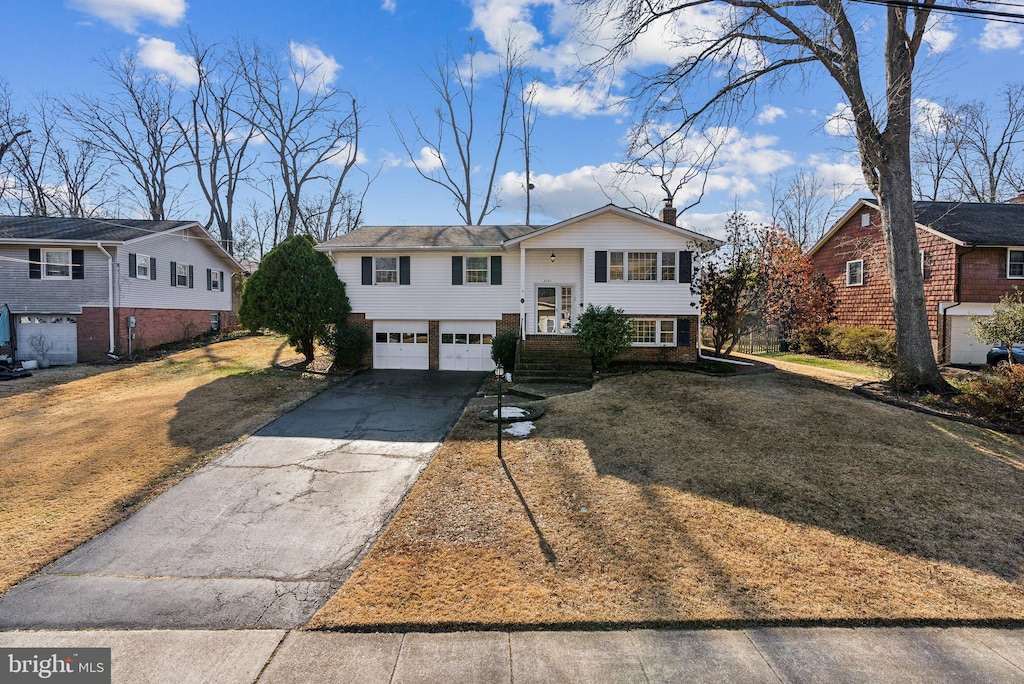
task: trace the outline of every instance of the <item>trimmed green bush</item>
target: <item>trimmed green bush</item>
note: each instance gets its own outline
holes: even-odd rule
[[[491,356],[493,361],[497,364],[503,366],[506,372],[510,372],[514,371],[518,339],[518,335],[512,332],[505,332],[493,337]]]
[[[791,340],[801,352],[888,365],[896,360],[895,334],[874,326],[844,326],[832,323],[827,325],[801,328],[794,333]]]
[[[342,325],[336,326],[326,338],[322,341],[332,354],[335,366],[342,368],[352,368],[361,365],[364,356],[371,346],[371,339],[363,328]]]
[[[622,310],[610,306],[599,308],[590,304],[585,311],[578,319],[572,330],[580,349],[589,356],[595,369],[600,370],[604,368],[616,357],[629,349],[632,337],[632,326]]]

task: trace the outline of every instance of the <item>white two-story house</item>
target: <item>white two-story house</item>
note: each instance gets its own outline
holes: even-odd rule
[[[8,305],[14,325],[13,349],[0,349],[0,353],[14,352],[19,360],[38,358],[40,345],[51,364],[68,364],[105,358],[108,353],[123,355],[129,351],[195,336],[215,327],[229,326],[232,313],[232,278],[242,269],[227,251],[196,222],[44,217],[0,217],[0,307]]]
[[[701,255],[722,245],[713,238],[676,226],[674,208],[666,205],[660,221],[610,204],[599,209],[547,226],[367,226],[316,246],[333,258],[339,278],[345,283],[352,308],[350,324],[363,326],[371,336],[373,367],[454,370],[493,370],[489,346],[494,335],[511,331],[525,339],[560,338],[571,344],[571,327],[589,304],[621,308],[633,322],[632,358],[655,361],[689,361],[696,358],[699,297],[692,287]]]

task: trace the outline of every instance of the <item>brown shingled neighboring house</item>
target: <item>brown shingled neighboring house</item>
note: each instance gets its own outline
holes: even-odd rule
[[[974,339],[969,315],[988,315],[999,298],[1016,287],[1024,289],[1024,204],[1016,201],[1003,204],[940,202],[914,202],[929,327],[937,359],[943,363],[982,365],[989,346]],[[816,269],[825,275],[837,290],[837,321],[844,325],[871,325],[893,330],[894,324],[889,281],[885,267],[885,252],[878,204],[872,199],[860,199],[809,251]]]

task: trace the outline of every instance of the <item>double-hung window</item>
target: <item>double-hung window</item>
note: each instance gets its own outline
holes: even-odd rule
[[[658,281],[675,282],[677,278],[677,253],[673,251],[658,252],[654,251],[633,252],[613,251],[609,253],[609,266],[608,277],[609,281],[634,281],[651,282]]]
[[[625,279],[624,272],[624,252],[610,252],[610,259],[609,280],[614,281],[621,281]]]
[[[43,250],[43,257],[44,266],[43,271],[43,277],[47,279],[71,279],[71,249],[62,250]]]
[[[863,260],[855,260],[846,262],[846,286],[858,286],[863,285],[864,280],[863,279]]]
[[[673,251],[661,253],[661,269],[660,280],[665,281],[676,281],[676,260],[677,254]]]
[[[150,280],[150,260],[147,255],[137,254],[136,257],[136,278]]]
[[[175,282],[177,287],[188,287],[189,283],[189,268],[188,264],[177,263],[175,266]]]
[[[211,290],[215,291],[219,291],[221,289],[220,278],[220,272],[216,270],[211,270],[211,275],[210,279],[211,283]]]
[[[375,257],[374,283],[379,284],[398,284],[398,261],[397,257]]]
[[[465,262],[465,282],[468,284],[486,284],[489,282],[488,267],[489,258],[484,256],[482,257],[466,257]]]
[[[629,252],[627,256],[628,260],[627,275],[628,280],[633,281],[656,281],[658,278],[658,252]]]
[[[676,341],[675,324],[674,319],[632,319],[630,323],[632,327],[632,335],[631,342],[633,346],[674,346]]]
[[[1007,278],[1024,278],[1024,250],[1008,250]]]

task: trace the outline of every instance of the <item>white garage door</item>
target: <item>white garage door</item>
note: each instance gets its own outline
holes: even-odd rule
[[[429,368],[428,322],[419,321],[374,321],[373,367],[380,369],[416,369],[425,370]]]
[[[982,365],[986,363],[986,355],[993,345],[982,343],[970,335],[974,325],[967,316],[956,316],[950,315],[950,362],[954,364],[975,365]]]
[[[441,336],[439,366],[441,370],[482,371],[493,371],[495,365],[491,357],[491,344],[495,331],[495,322],[454,322],[440,322],[439,330]]]
[[[21,360],[39,359],[42,351],[52,365],[69,365],[77,363],[77,317],[73,315],[31,314],[15,314],[17,342],[16,359]]]

